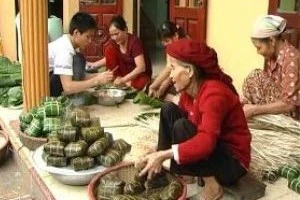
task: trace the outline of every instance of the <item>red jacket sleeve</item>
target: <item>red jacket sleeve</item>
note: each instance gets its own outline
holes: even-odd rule
[[[220,134],[221,127],[229,108],[230,99],[223,92],[214,90],[209,87],[209,91],[202,94],[202,96],[199,101],[198,105],[198,109],[200,113],[200,117],[199,122],[197,125],[197,133],[194,137],[187,141],[183,143],[179,144],[178,150],[179,156],[179,163],[184,164],[191,163],[203,159],[207,158],[213,151],[215,149],[217,140]]]

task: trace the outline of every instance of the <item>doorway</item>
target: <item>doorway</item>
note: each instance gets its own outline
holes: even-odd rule
[[[191,38],[200,42],[206,42],[206,27],[208,0],[137,0],[137,8],[135,13],[137,13],[137,33],[140,38],[144,43],[145,46],[150,53],[153,67],[155,75],[156,64],[160,65],[165,62],[165,53],[157,35],[157,30],[162,23],[166,20],[171,20],[184,29],[185,33]]]
[[[136,28],[136,32],[139,37],[143,43],[150,56],[153,68],[154,75],[157,75],[165,65],[165,53],[157,34],[157,31],[160,25],[165,21],[169,19],[169,0],[136,0],[136,21],[137,25]]]

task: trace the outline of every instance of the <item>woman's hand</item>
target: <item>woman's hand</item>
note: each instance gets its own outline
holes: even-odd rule
[[[159,98],[163,96],[166,92],[169,86],[169,84],[165,82],[163,82],[159,88],[157,92],[157,98]]]
[[[256,114],[257,109],[257,105],[249,104],[244,104],[243,107],[244,112],[247,119],[254,117]]]
[[[150,85],[148,95],[152,97],[161,98],[159,97],[163,96],[166,91],[168,87],[168,85],[164,84],[162,84],[159,86]]]
[[[162,151],[160,151],[147,155],[142,161],[141,159],[141,163],[146,163],[145,167],[142,170],[139,175],[142,176],[148,174],[147,179],[153,179],[151,178],[155,176],[155,174],[160,173],[162,166],[163,160],[164,162],[163,156],[161,152]]]
[[[142,176],[146,174],[148,174],[147,178],[150,179],[152,179],[155,175],[156,174],[161,172],[163,162],[167,159],[172,158],[173,154],[172,150],[170,148],[169,150],[159,151],[152,153],[144,157],[144,158],[142,161],[142,162],[147,163],[140,173],[139,175]]]
[[[159,87],[156,86],[152,84],[149,86],[149,90],[148,95],[152,97],[157,97],[157,92],[159,88]]]
[[[157,146],[152,146],[154,147],[150,147],[145,153],[146,154],[144,154],[135,161],[135,169],[136,167],[139,171],[141,170],[146,166],[147,162],[146,158],[145,158],[146,156],[155,152],[156,152]]]
[[[146,166],[147,162],[146,158],[144,157],[146,156],[141,156],[143,157],[140,157],[135,161],[134,166],[137,170],[138,168],[138,171],[140,171]]]
[[[125,82],[123,78],[124,77],[117,76],[119,77],[116,77],[114,81],[114,85],[121,85],[125,84]]]

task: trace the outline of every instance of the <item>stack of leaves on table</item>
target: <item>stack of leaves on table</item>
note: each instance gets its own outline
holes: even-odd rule
[[[166,172],[162,172],[150,180],[147,180],[147,175],[143,176],[139,176],[137,171],[134,175],[133,181],[126,182],[120,179],[117,174],[111,171],[110,173],[101,178],[100,182],[97,188],[97,200],[103,199],[108,200],[146,200],[144,199],[153,200],[177,200],[181,196],[183,189],[181,183],[176,180],[171,174],[167,174]]]
[[[58,167],[64,167],[70,164],[75,171],[92,169],[97,163],[106,167],[110,167],[122,161],[123,157],[131,150],[131,146],[125,141],[121,139],[114,141],[110,133],[105,133],[100,123],[100,119],[96,117],[92,118],[88,112],[79,108],[75,108],[72,112],[69,118],[65,120],[59,129],[51,132],[48,143],[45,144],[43,157],[47,165]]]
[[[17,106],[23,103],[22,92],[21,84],[22,82],[21,67],[20,63],[12,61],[5,57],[0,57],[0,104],[4,107],[13,106]]]

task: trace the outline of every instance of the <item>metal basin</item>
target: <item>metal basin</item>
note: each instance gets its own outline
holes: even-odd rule
[[[119,89],[115,89],[109,88],[111,89],[103,89],[97,90],[94,94],[98,99],[98,104],[106,106],[112,106],[120,104],[124,101],[126,94],[127,93],[123,90]]]

